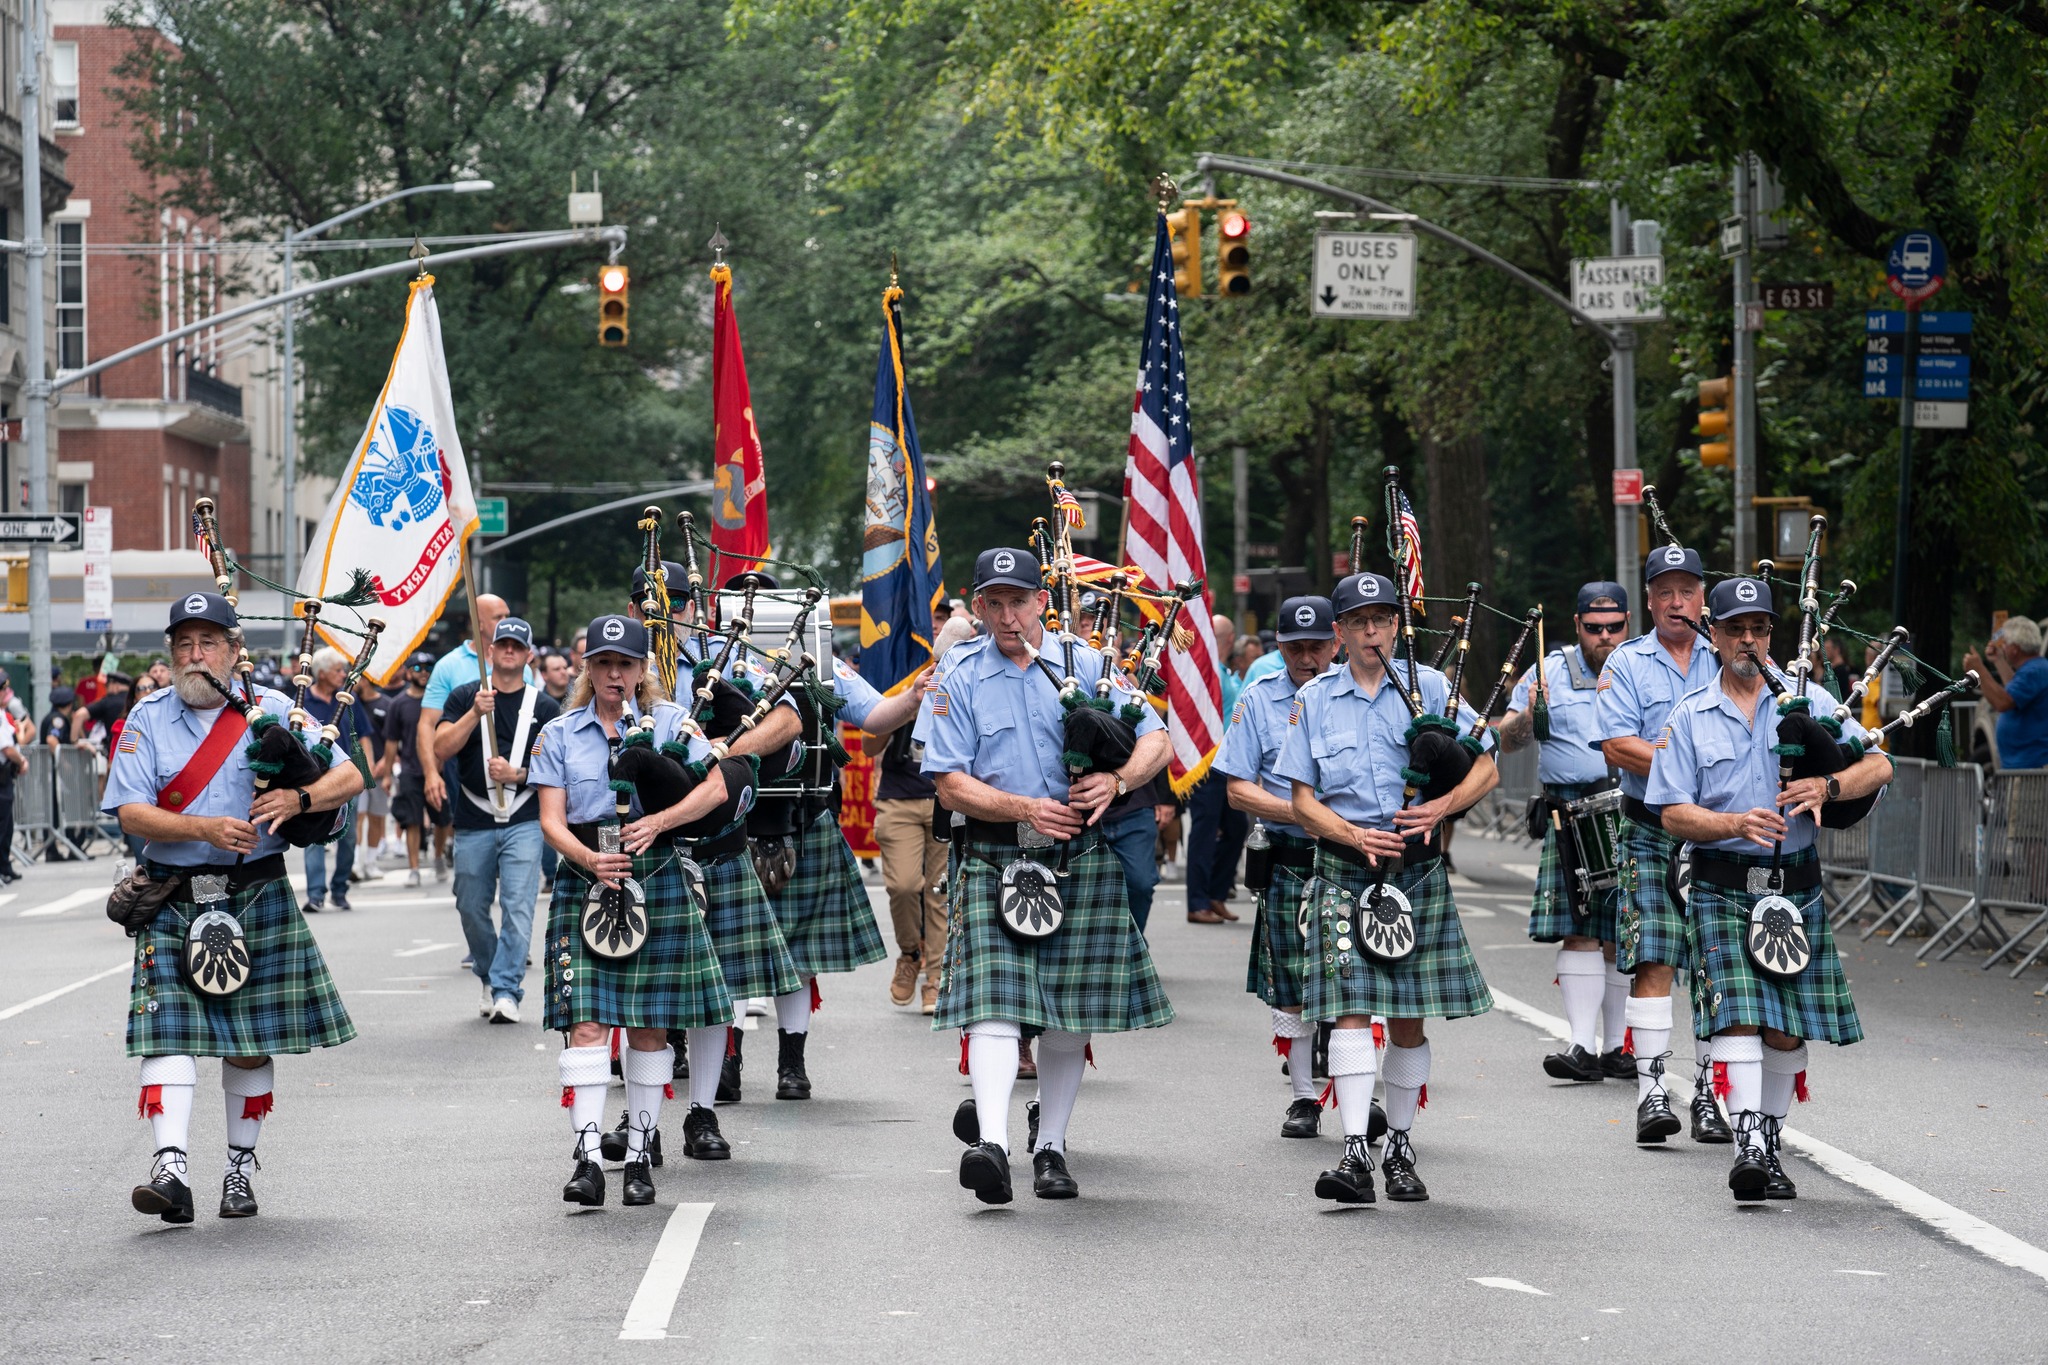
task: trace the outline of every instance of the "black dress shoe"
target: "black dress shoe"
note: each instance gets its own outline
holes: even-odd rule
[[[236,1147],[231,1145],[229,1149],[232,1168],[225,1174],[218,1215],[223,1218],[244,1218],[257,1216],[259,1210],[249,1178],[249,1168],[256,1165],[253,1148]]]
[[[808,1032],[794,1033],[778,1030],[778,1076],[776,1094],[777,1100],[808,1100],[811,1096],[811,1084],[806,1071],[804,1055]]]
[[[1322,1172],[1316,1182],[1314,1192],[1318,1198],[1345,1204],[1371,1204],[1376,1200],[1372,1177],[1372,1166],[1366,1143],[1354,1136],[1347,1138],[1345,1154],[1336,1168]]]
[[[1379,1101],[1372,1101],[1366,1137],[1368,1143],[1377,1142],[1385,1135],[1389,1126],[1385,1112]]]
[[[563,1188],[562,1197],[564,1201],[587,1207],[600,1207],[605,1201],[605,1178],[601,1166],[596,1162],[581,1158],[577,1163],[574,1174]]]
[[[1011,1202],[1013,1196],[1008,1154],[997,1144],[986,1142],[978,1142],[963,1153],[958,1178],[962,1187],[971,1190],[982,1203],[999,1205]]]
[[[979,1140],[978,1110],[974,1098],[970,1096],[963,1099],[956,1108],[952,1120],[952,1132],[957,1139],[969,1146],[975,1145]]]
[[[731,1148],[720,1132],[715,1112],[708,1107],[692,1105],[687,1112],[684,1123],[685,1155],[691,1159],[704,1160],[727,1160],[731,1158]]]
[[[719,1081],[714,1098],[715,1103],[736,1103],[741,1101],[742,1063],[741,1047],[743,1035],[739,1029],[735,1028],[729,1030],[728,1050],[722,1061]]]
[[[1381,1161],[1381,1170],[1389,1200],[1396,1202],[1426,1202],[1429,1196],[1426,1186],[1416,1173],[1414,1154],[1406,1131],[1390,1134],[1387,1150]]]
[[[1633,1056],[1623,1052],[1619,1047],[1600,1054],[1599,1061],[1603,1073],[1610,1079],[1625,1080],[1635,1078],[1637,1071]]]
[[[1036,1152],[1040,1123],[1040,1102],[1034,1099],[1027,1102],[1026,1110],[1027,1116],[1027,1153]]]
[[[1598,1057],[1582,1046],[1573,1043],[1566,1051],[1546,1055],[1541,1064],[1545,1073],[1555,1079],[1577,1082],[1600,1082],[1606,1077]]]
[[[164,1223],[189,1224],[194,1220],[194,1203],[189,1184],[175,1172],[171,1163],[166,1158],[173,1154],[182,1161],[186,1154],[181,1148],[165,1147],[153,1154],[152,1178],[148,1183],[134,1187],[131,1193],[131,1206],[138,1212],[159,1217]]]
[[[1737,1202],[1759,1202],[1767,1199],[1770,1173],[1759,1148],[1743,1147],[1738,1150],[1737,1157],[1728,1176],[1728,1187]]]
[[[656,1191],[651,1179],[651,1169],[648,1161],[628,1162],[623,1169],[623,1183],[622,1204],[626,1206],[644,1206],[654,1204]]]
[[[1280,1131],[1282,1137],[1309,1139],[1318,1136],[1321,1107],[1314,1099],[1304,1097],[1293,1100],[1282,1123]]]
[[[1666,1138],[1679,1132],[1683,1126],[1671,1109],[1666,1091],[1660,1085],[1650,1091],[1640,1102],[1637,1111],[1637,1128],[1636,1141],[1640,1144],[1661,1144]]]
[[[1781,1164],[1780,1143],[1782,1119],[1766,1115],[1763,1125],[1765,1139],[1764,1160],[1769,1176],[1766,1186],[1766,1198],[1789,1200],[1798,1198],[1796,1185],[1785,1172]]]
[[[1710,1088],[1704,1087],[1696,1090],[1690,1108],[1691,1139],[1697,1143],[1712,1145],[1727,1144],[1733,1142],[1733,1135],[1728,1125],[1721,1115]]]
[[[611,1162],[625,1162],[629,1151],[629,1114],[623,1112],[618,1126],[602,1135],[600,1142],[600,1150],[604,1160]],[[647,1150],[652,1167],[659,1167],[663,1165],[660,1129],[656,1128],[649,1133]]]
[[[1052,1200],[1077,1198],[1079,1192],[1078,1185],[1068,1171],[1061,1152],[1048,1148],[1033,1153],[1034,1193],[1037,1198]]]
[[[687,1031],[678,1029],[668,1029],[667,1034],[667,1041],[674,1053],[672,1080],[687,1080],[689,1076],[689,1068],[687,1056]],[[658,1158],[654,1164],[660,1165]]]

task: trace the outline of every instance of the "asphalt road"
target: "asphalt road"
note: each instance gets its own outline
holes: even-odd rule
[[[1563,1087],[1539,1072],[1549,1039],[1511,1011],[1430,1027],[1437,1068],[1414,1136],[1430,1203],[1339,1211],[1312,1198],[1314,1174],[1339,1156],[1340,1140],[1284,1141],[1276,1131],[1287,1101],[1261,1005],[1242,992],[1249,925],[1188,926],[1178,887],[1162,886],[1151,937],[1179,1021],[1165,1030],[1100,1040],[1070,1134],[1082,1199],[1061,1205],[1030,1199],[1017,1095],[1018,1203],[991,1210],[958,1187],[949,1115],[964,1091],[955,1038],[886,1003],[887,963],[826,982],[810,1053],[814,1101],[772,1100],[772,1025],[750,1040],[747,1100],[720,1113],[737,1158],[719,1165],[670,1160],[653,1207],[584,1211],[560,1203],[570,1139],[556,1081],[554,1035],[480,1022],[446,890],[365,887],[355,912],[312,922],[362,1034],[345,1048],[280,1061],[254,1221],[214,1219],[222,1119],[215,1064],[203,1061],[193,1140],[199,1221],[173,1229],[128,1209],[153,1143],[134,1115],[136,1066],[121,1054],[128,943],[99,910],[112,863],[37,868],[0,903],[4,1180],[0,1182],[0,1353],[12,1359],[198,1361],[259,1355],[346,1361],[693,1359],[719,1361],[1418,1359],[1623,1360],[1771,1354],[1825,1360],[1923,1355],[2035,1361],[2048,1354],[2048,1281],[1951,1239],[1928,1221],[1936,1200],[2001,1229],[2040,1264],[2048,1239],[2048,1012],[2039,971],[2017,983],[1958,960],[1917,966],[1907,948],[1850,942],[1847,959],[1869,1040],[1851,1049],[1814,1048],[1812,1096],[1791,1125],[1911,1187],[1903,1208],[1795,1156],[1798,1201],[1738,1208],[1725,1193],[1726,1148],[1632,1144],[1633,1086]],[[1551,955],[1522,936],[1535,859],[1528,848],[1463,837],[1457,847],[1467,928],[1495,990],[1543,1015],[1559,1013]],[[620,1339],[637,1296],[663,1340]],[[662,1272],[688,1271],[666,1317]],[[111,969],[111,974],[24,1010],[26,1002]]]

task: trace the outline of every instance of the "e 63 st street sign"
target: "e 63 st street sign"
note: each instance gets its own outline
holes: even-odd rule
[[[1317,233],[1311,291],[1312,315],[1322,317],[1410,320],[1414,315],[1416,298],[1415,279],[1416,239],[1411,233],[1323,232]]]
[[[81,516],[73,512],[38,516],[20,516],[0,518],[0,542],[39,543],[75,547],[82,543]]]

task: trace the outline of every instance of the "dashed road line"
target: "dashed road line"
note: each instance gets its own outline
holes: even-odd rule
[[[686,1203],[675,1206],[627,1313],[619,1335],[619,1340],[656,1340],[668,1337],[668,1325],[714,1203]]]
[[[78,989],[132,968],[132,960],[125,959],[114,966],[86,978],[55,989],[27,1001],[0,1010],[0,1021],[12,1018],[41,1005],[50,1002]]]
[[[111,887],[89,887],[71,893],[58,899],[28,908],[17,913],[19,918],[54,916],[82,905],[97,901],[104,902],[111,891]]]

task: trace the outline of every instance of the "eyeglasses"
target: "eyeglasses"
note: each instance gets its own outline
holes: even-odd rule
[[[1580,629],[1587,632],[1602,636],[1610,634],[1618,635],[1625,634],[1629,623],[1625,620],[1608,623],[1590,622],[1581,620]]]
[[[1374,613],[1370,614],[1348,614],[1338,620],[1337,624],[1344,629],[1353,630],[1373,629],[1378,630],[1393,630],[1398,623],[1399,618],[1391,613]]]

